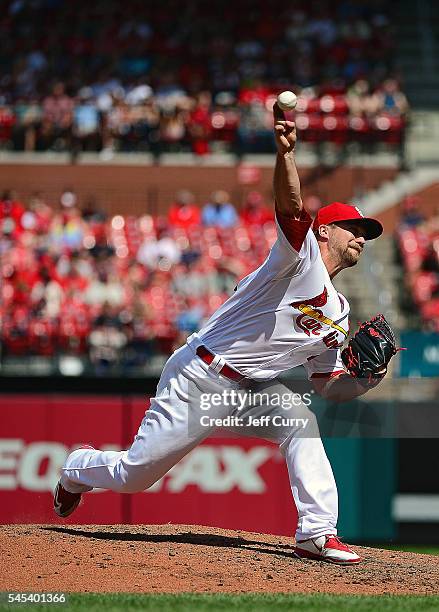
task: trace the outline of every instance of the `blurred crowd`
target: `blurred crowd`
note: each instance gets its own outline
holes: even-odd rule
[[[36,193],[25,203],[15,193],[7,191],[0,195],[0,326],[1,353],[3,357],[43,356],[48,357],[76,356],[90,364],[97,374],[145,367],[156,356],[166,356],[183,343],[189,334],[200,328],[207,319],[232,293],[238,281],[261,264],[276,238],[272,202],[266,202],[259,191],[250,191],[238,208],[225,190],[215,190],[207,202],[200,202],[187,190],[178,191],[165,216],[108,216],[91,200],[79,203],[74,190],[66,189],[57,202],[47,202],[42,193]],[[407,289],[425,328],[439,332],[439,207],[429,219],[419,209],[417,197],[408,197],[403,205],[397,236]],[[322,204],[317,196],[309,196],[304,203],[313,217]]]
[[[146,3],[139,0],[99,0],[95,2],[56,0],[5,0],[0,17],[2,75],[0,79],[0,147],[16,150],[37,151],[99,151],[105,158],[117,151],[148,151],[157,156],[164,152],[192,152],[199,155],[217,151],[230,151],[237,154],[273,151],[271,108],[277,92],[291,88],[301,96],[296,116],[303,139],[315,143],[330,141],[340,146],[354,140],[368,147],[378,142],[402,144],[408,106],[394,74],[394,37],[389,16],[393,6],[388,0],[344,1],[319,0],[289,3],[279,0],[268,3],[240,0],[230,5],[218,0],[170,0],[165,3]]]
[[[65,190],[57,206],[49,206],[41,194],[36,194],[25,204],[13,192],[6,192],[0,197],[1,319],[2,356],[42,355],[47,356],[75,355],[89,358],[97,373],[106,373],[116,366],[121,368],[143,367],[153,355],[167,355],[200,326],[233,291],[237,281],[261,264],[276,236],[272,207],[267,207],[259,191],[250,192],[238,213],[226,191],[214,191],[209,201],[200,206],[189,191],[178,191],[166,217],[129,217],[117,215],[110,218],[95,207],[86,203],[80,209],[74,191]],[[309,205],[319,206],[320,202],[314,197]]]
[[[424,327],[429,330],[439,332],[439,205],[433,215],[426,217],[419,208],[419,201],[417,196],[410,196],[405,200],[397,233],[397,237],[400,255],[405,269],[405,278],[407,287]]]

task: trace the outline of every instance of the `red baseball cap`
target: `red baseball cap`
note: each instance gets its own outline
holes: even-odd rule
[[[322,225],[327,225],[342,221],[354,221],[364,228],[364,236],[366,240],[371,240],[380,236],[383,231],[383,226],[378,220],[371,218],[364,217],[360,210],[355,206],[338,202],[334,202],[321,208],[317,214],[313,224],[313,230],[315,231]]]

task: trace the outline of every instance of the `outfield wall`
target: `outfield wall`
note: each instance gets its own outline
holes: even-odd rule
[[[221,432],[195,449],[167,474],[163,479],[141,494],[125,495],[99,491],[87,495],[86,501],[67,522],[88,524],[147,523],[163,524],[168,523],[199,524],[283,535],[293,535],[297,518],[291,495],[285,461],[277,447],[264,440],[221,436]],[[61,523],[52,510],[52,492],[67,454],[80,444],[89,443],[99,448],[120,450],[129,447],[149,402],[145,396],[119,392],[109,395],[104,395],[52,393],[4,393],[0,395],[1,432],[0,437],[0,523]],[[340,502],[340,533],[353,541],[381,540],[393,537],[394,531],[390,509],[395,486],[395,449],[393,441],[383,440],[333,438],[325,441],[339,488]]]
[[[61,193],[66,189],[73,189],[78,195],[81,207],[93,197],[100,208],[112,214],[118,213],[139,215],[144,213],[164,214],[173,200],[178,189],[188,189],[194,193],[197,203],[202,204],[208,200],[213,190],[222,188],[230,192],[233,203],[239,207],[250,190],[258,189],[264,196],[269,205],[272,201],[272,182],[274,159],[273,163],[265,166],[249,165],[212,166],[198,165],[180,166],[97,164],[73,165],[69,164],[19,163],[0,163],[0,183],[3,189],[15,189],[21,197],[26,199],[36,192],[41,192],[50,204],[57,205]],[[379,186],[383,181],[390,180],[398,173],[394,168],[370,168],[359,166],[299,168],[303,195],[316,195],[325,203],[335,200],[352,201],[357,196]]]
[[[0,390],[0,523],[61,523],[52,510],[52,492],[67,454],[76,447],[86,442],[105,449],[128,449],[147,407],[156,381],[131,379],[9,379],[1,378]],[[277,448],[264,440],[217,435],[206,440],[159,482],[144,493],[133,495],[98,492],[87,495],[86,502],[67,522],[102,524],[133,523],[169,523],[200,524],[284,535],[293,535],[296,518],[285,463]],[[436,471],[437,439],[394,439],[354,438],[346,436],[326,438],[324,442],[338,484],[340,513],[339,532],[348,540],[360,542],[368,541],[426,543],[439,535],[438,477]],[[376,410],[386,410],[386,405],[371,405],[371,420]],[[348,413],[356,407],[347,405],[342,407]],[[416,403],[412,410],[419,411]]]
[[[161,480],[142,494],[124,495],[100,491],[87,495],[86,501],[67,522],[77,524],[158,523],[199,524],[269,533],[291,535],[297,519],[291,496],[285,462],[277,447],[262,440],[214,437],[198,447]],[[86,442],[107,450],[118,450],[129,447],[148,404],[147,398],[139,396],[84,396],[35,394],[27,395],[10,394],[0,396],[1,427],[0,442],[0,523],[64,523],[52,512],[52,492],[66,457],[72,449]]]

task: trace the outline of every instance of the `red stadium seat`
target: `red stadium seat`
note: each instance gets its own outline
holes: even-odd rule
[[[439,286],[437,273],[431,272],[420,272],[415,277],[412,284],[412,294],[415,301],[418,305],[428,302],[431,298],[433,293]]]
[[[343,115],[347,114],[349,110],[348,105],[346,99],[344,95],[332,95],[328,94],[321,97],[320,100],[320,111],[325,114],[338,115]]]

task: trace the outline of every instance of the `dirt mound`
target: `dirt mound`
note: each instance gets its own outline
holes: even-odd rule
[[[433,556],[355,547],[364,559],[362,565],[344,567],[294,558],[294,543],[291,538],[195,526],[173,525],[50,526],[26,525],[0,526],[0,546],[3,567],[0,572],[0,591],[129,592],[257,592],[348,593],[367,594],[390,593],[432,594],[439,591],[439,559]]]

